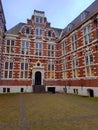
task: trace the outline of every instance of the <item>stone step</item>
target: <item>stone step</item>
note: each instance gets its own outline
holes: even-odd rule
[[[36,93],[45,93],[45,86],[43,85],[33,85],[33,92]]]

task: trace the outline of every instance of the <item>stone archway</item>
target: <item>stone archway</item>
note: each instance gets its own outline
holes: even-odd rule
[[[35,72],[35,85],[41,85],[41,83],[42,75],[40,71],[36,71],[38,72]]]

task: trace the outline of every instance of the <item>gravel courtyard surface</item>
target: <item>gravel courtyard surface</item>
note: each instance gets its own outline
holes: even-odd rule
[[[0,130],[98,130],[98,98],[94,98],[84,97],[74,95],[60,94],[8,94],[6,95],[0,95]]]

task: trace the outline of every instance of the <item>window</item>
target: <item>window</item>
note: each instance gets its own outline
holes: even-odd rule
[[[14,40],[7,40],[6,47],[6,52],[9,53],[14,53],[14,44],[15,44]]]
[[[74,93],[74,94],[78,94],[78,89],[73,89]]]
[[[4,77],[7,78],[12,78],[13,66],[13,62],[7,61],[5,63],[5,70]]]
[[[55,70],[54,72],[55,68],[54,69],[55,66],[53,62],[49,62],[48,65],[48,70],[47,74],[48,72],[47,78],[52,79],[56,78],[55,77]]]
[[[10,88],[7,88],[7,93],[10,93]]]
[[[30,32],[30,30],[28,26],[26,29],[26,34],[29,34]]]
[[[68,26],[68,31],[71,31],[74,26],[73,22],[72,24],[71,22]]]
[[[91,28],[89,24],[88,26],[87,26],[83,29],[84,39],[84,43],[85,45],[91,42],[92,42],[91,32]]]
[[[62,54],[65,55],[67,50],[66,47],[66,41],[62,43]]]
[[[26,55],[30,54],[29,53],[29,42],[25,41],[22,41],[21,46],[21,54]]]
[[[20,77],[21,78],[28,78],[28,70],[29,72],[28,68],[28,64],[25,60],[21,62]]]
[[[93,64],[93,55],[91,54],[89,54],[85,56],[85,61],[86,65],[90,65]]]
[[[73,68],[77,68],[78,67],[78,63],[77,58],[74,58],[73,61]]]
[[[64,79],[67,78],[67,67],[66,60],[63,60],[63,65],[62,63],[63,67],[62,65],[63,71],[63,77]]]
[[[73,78],[78,77],[78,71],[77,66],[78,68],[78,62],[77,58],[74,58],[72,62],[72,66],[73,70],[72,69],[73,74]]]
[[[41,36],[42,34],[42,29],[40,28],[36,28],[36,34],[37,36]]]
[[[50,57],[54,57],[54,45],[52,44],[48,44],[48,56]]]
[[[21,88],[20,92],[24,92],[24,88]]]
[[[36,17],[36,23],[43,23],[43,18],[41,17]]]
[[[36,43],[35,46],[35,55],[40,56],[42,55],[42,43],[38,42],[40,43]]]
[[[82,21],[87,18],[87,17],[89,13],[88,11],[84,11],[81,15],[81,21]]]
[[[72,52],[73,51],[77,49],[77,38],[76,34],[72,35],[71,38],[72,48]]]
[[[91,54],[89,54],[85,56],[85,63],[86,67],[85,68],[87,78],[89,76],[94,76],[94,72],[93,59],[93,55]]]
[[[6,88],[3,88],[3,93],[7,92],[6,91]]]
[[[51,37],[51,31],[48,31],[48,36]]]
[[[10,93],[10,88],[3,88],[3,93],[7,93],[5,92]]]

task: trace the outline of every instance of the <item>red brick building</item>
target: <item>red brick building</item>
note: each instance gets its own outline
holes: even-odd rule
[[[4,43],[3,41],[2,58],[1,65],[2,63],[1,72],[2,70],[0,81],[0,93],[13,92],[42,92],[47,91],[55,93],[56,92],[62,92],[66,91],[67,93],[71,93],[88,96],[98,96],[98,5],[98,1],[96,0],[85,10],[75,19],[70,23],[64,29],[60,29],[51,27],[51,25],[47,20],[46,15],[45,17],[45,12],[41,11],[34,10],[34,13],[31,18],[27,20],[27,23],[20,23],[15,26],[9,30],[5,32],[5,37],[3,37]]]

